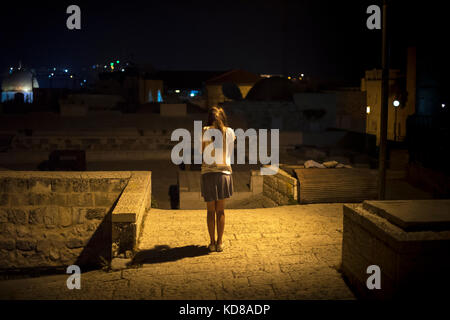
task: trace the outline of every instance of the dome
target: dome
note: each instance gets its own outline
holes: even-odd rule
[[[263,101],[291,101],[294,93],[301,91],[301,89],[295,83],[288,79],[277,76],[273,76],[275,77],[265,78],[260,80],[251,88],[246,97],[246,100]]]
[[[2,92],[31,92],[33,88],[37,88],[39,87],[38,83],[36,79],[30,71],[22,70],[17,70],[4,79],[2,83]]]

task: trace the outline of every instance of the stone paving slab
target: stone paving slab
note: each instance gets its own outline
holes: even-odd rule
[[[81,290],[68,290],[66,286],[67,275],[62,275],[16,280],[0,281],[0,299],[280,299],[354,299],[354,295],[345,284],[338,270],[341,262],[342,220],[342,204],[321,204],[317,205],[300,205],[261,209],[235,210],[226,210],[226,223],[224,239],[225,248],[223,252],[208,253],[206,246],[209,240],[206,224],[206,212],[202,210],[164,210],[152,209],[147,216],[139,244],[139,251],[134,260],[134,267],[112,272],[94,271],[82,273]]]

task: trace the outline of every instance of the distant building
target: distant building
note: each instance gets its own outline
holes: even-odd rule
[[[59,100],[60,110],[60,114],[63,116],[83,116],[88,113],[109,112],[120,112],[120,106],[123,102],[123,98],[119,95],[91,94],[93,93],[78,93],[76,94],[69,94],[67,98]]]
[[[402,74],[399,70],[390,70],[389,75],[388,121],[387,139],[394,141],[404,141],[406,137],[406,124],[408,116],[414,114],[416,110],[416,53],[415,48],[409,48],[407,58],[406,74]],[[379,144],[380,128],[381,90],[381,84],[382,70],[375,69],[366,71],[365,76],[361,81],[361,90],[366,93],[366,133],[375,135]]]
[[[93,89],[96,93],[110,95],[120,95],[126,103],[136,105],[157,102],[163,102],[163,81],[159,79],[155,79],[153,75],[141,74],[138,72],[129,72],[105,72],[99,74],[99,79],[94,85]]]
[[[223,71],[195,71],[183,70],[179,71],[175,70],[164,70],[157,72],[156,77],[160,79],[164,82],[164,101],[168,103],[178,104],[185,103],[196,106],[203,110],[207,108],[207,101],[205,85],[206,81],[211,78],[223,73]]]
[[[258,81],[262,79],[260,75],[243,70],[237,69],[223,73],[206,81],[207,103],[208,107],[217,105],[227,101],[237,100],[245,98],[250,90]]]
[[[19,102],[32,103],[33,101],[33,88],[39,88],[39,85],[33,73],[30,71],[25,70],[21,67],[15,70],[11,68],[11,69],[8,75],[2,82],[2,91],[1,102],[13,101],[14,100],[19,100]]]

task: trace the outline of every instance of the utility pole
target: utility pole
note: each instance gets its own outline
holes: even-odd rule
[[[378,192],[378,200],[385,200],[386,182],[386,173],[387,151],[387,133],[388,113],[389,81],[389,55],[388,18],[388,0],[383,0],[382,23],[382,72],[381,95],[380,125],[380,135],[379,158]]]

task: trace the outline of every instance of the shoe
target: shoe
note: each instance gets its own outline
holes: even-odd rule
[[[208,247],[209,251],[212,252],[216,251],[216,247],[215,243],[210,243],[210,245]]]
[[[216,244],[216,251],[218,252],[222,252],[223,250],[223,244]]]

